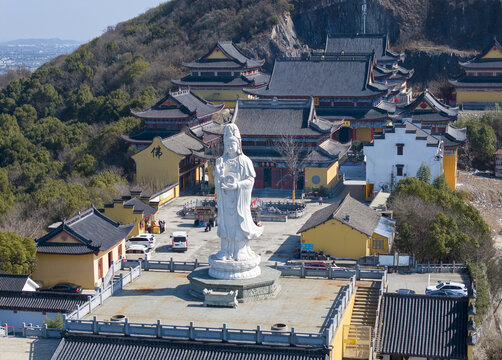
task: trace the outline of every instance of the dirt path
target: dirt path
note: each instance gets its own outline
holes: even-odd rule
[[[457,183],[457,190],[462,190],[468,192],[470,195],[468,200],[475,208],[479,210],[481,214],[492,230],[495,241],[502,243],[502,179],[491,178],[475,175],[471,173],[460,170]]]

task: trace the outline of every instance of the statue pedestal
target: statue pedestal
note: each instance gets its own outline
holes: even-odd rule
[[[258,276],[246,279],[216,279],[209,275],[210,267],[205,267],[199,268],[187,275],[190,282],[190,294],[199,299],[204,299],[204,289],[221,292],[238,291],[237,300],[242,303],[262,300],[276,296],[280,290],[279,280],[281,272],[266,266],[258,266],[260,273]]]
[[[209,271],[210,276],[216,279],[232,280],[237,279],[248,279],[256,277],[261,274],[261,269],[259,266],[261,259],[258,255],[251,259],[241,261],[229,260],[217,260],[214,254],[209,257],[209,262],[210,266]]]

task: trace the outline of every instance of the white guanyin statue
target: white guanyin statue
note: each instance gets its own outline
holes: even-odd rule
[[[239,279],[252,278],[260,275],[261,271],[259,266],[260,258],[249,246],[249,241],[257,238],[263,233],[263,228],[256,225],[253,221],[250,208],[252,191],[256,174],[251,160],[242,153],[241,140],[239,129],[234,123],[224,126],[224,154],[216,160],[214,176],[218,207],[218,235],[221,239],[221,250],[215,254],[211,255],[209,259],[210,264],[209,275],[215,278],[224,279]]]

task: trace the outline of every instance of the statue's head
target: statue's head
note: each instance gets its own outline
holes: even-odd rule
[[[232,123],[225,126],[224,131],[224,154],[229,155],[234,152],[239,155],[243,154],[242,153],[241,138],[239,130],[237,126],[233,123]]]

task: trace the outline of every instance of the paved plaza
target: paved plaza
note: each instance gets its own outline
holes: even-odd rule
[[[211,232],[205,232],[203,228],[193,226],[194,220],[182,218],[179,213],[183,208],[184,203],[194,200],[203,200],[203,197],[189,196],[183,196],[176,199],[159,209],[156,215],[156,220],[162,220],[166,222],[166,229],[164,233],[155,235],[157,243],[152,256],[152,260],[167,260],[172,259],[182,261],[192,261],[197,259],[201,262],[208,262],[208,256],[220,250],[220,240],[217,236],[217,227],[212,228]],[[251,242],[252,249],[260,255],[264,264],[272,264],[276,262],[284,262],[295,257],[300,245],[300,237],[296,233],[312,213],[330,204],[319,205],[317,201],[313,202],[307,201],[307,210],[305,215],[298,219],[289,219],[285,222],[261,222],[264,229],[263,235],[258,239]],[[171,252],[171,232],[180,230],[188,233],[188,250],[184,253]],[[284,201],[286,199],[268,198],[263,201]]]
[[[176,325],[188,325],[191,320],[195,326],[221,327],[224,322],[231,328],[255,329],[258,324],[265,330],[270,329],[274,323],[283,323],[299,332],[319,332],[332,305],[339,294],[341,287],[348,284],[348,280],[341,280],[285,278],[280,278],[281,290],[275,298],[266,300],[247,303],[241,303],[235,308],[224,308],[204,307],[201,301],[191,296],[188,292],[189,284],[187,278],[188,272],[144,271],[140,277],[117,293],[85,318],[90,320],[94,315],[99,320],[109,320],[112,315],[119,314],[126,315],[131,322],[154,323],[159,319],[163,324]]]

